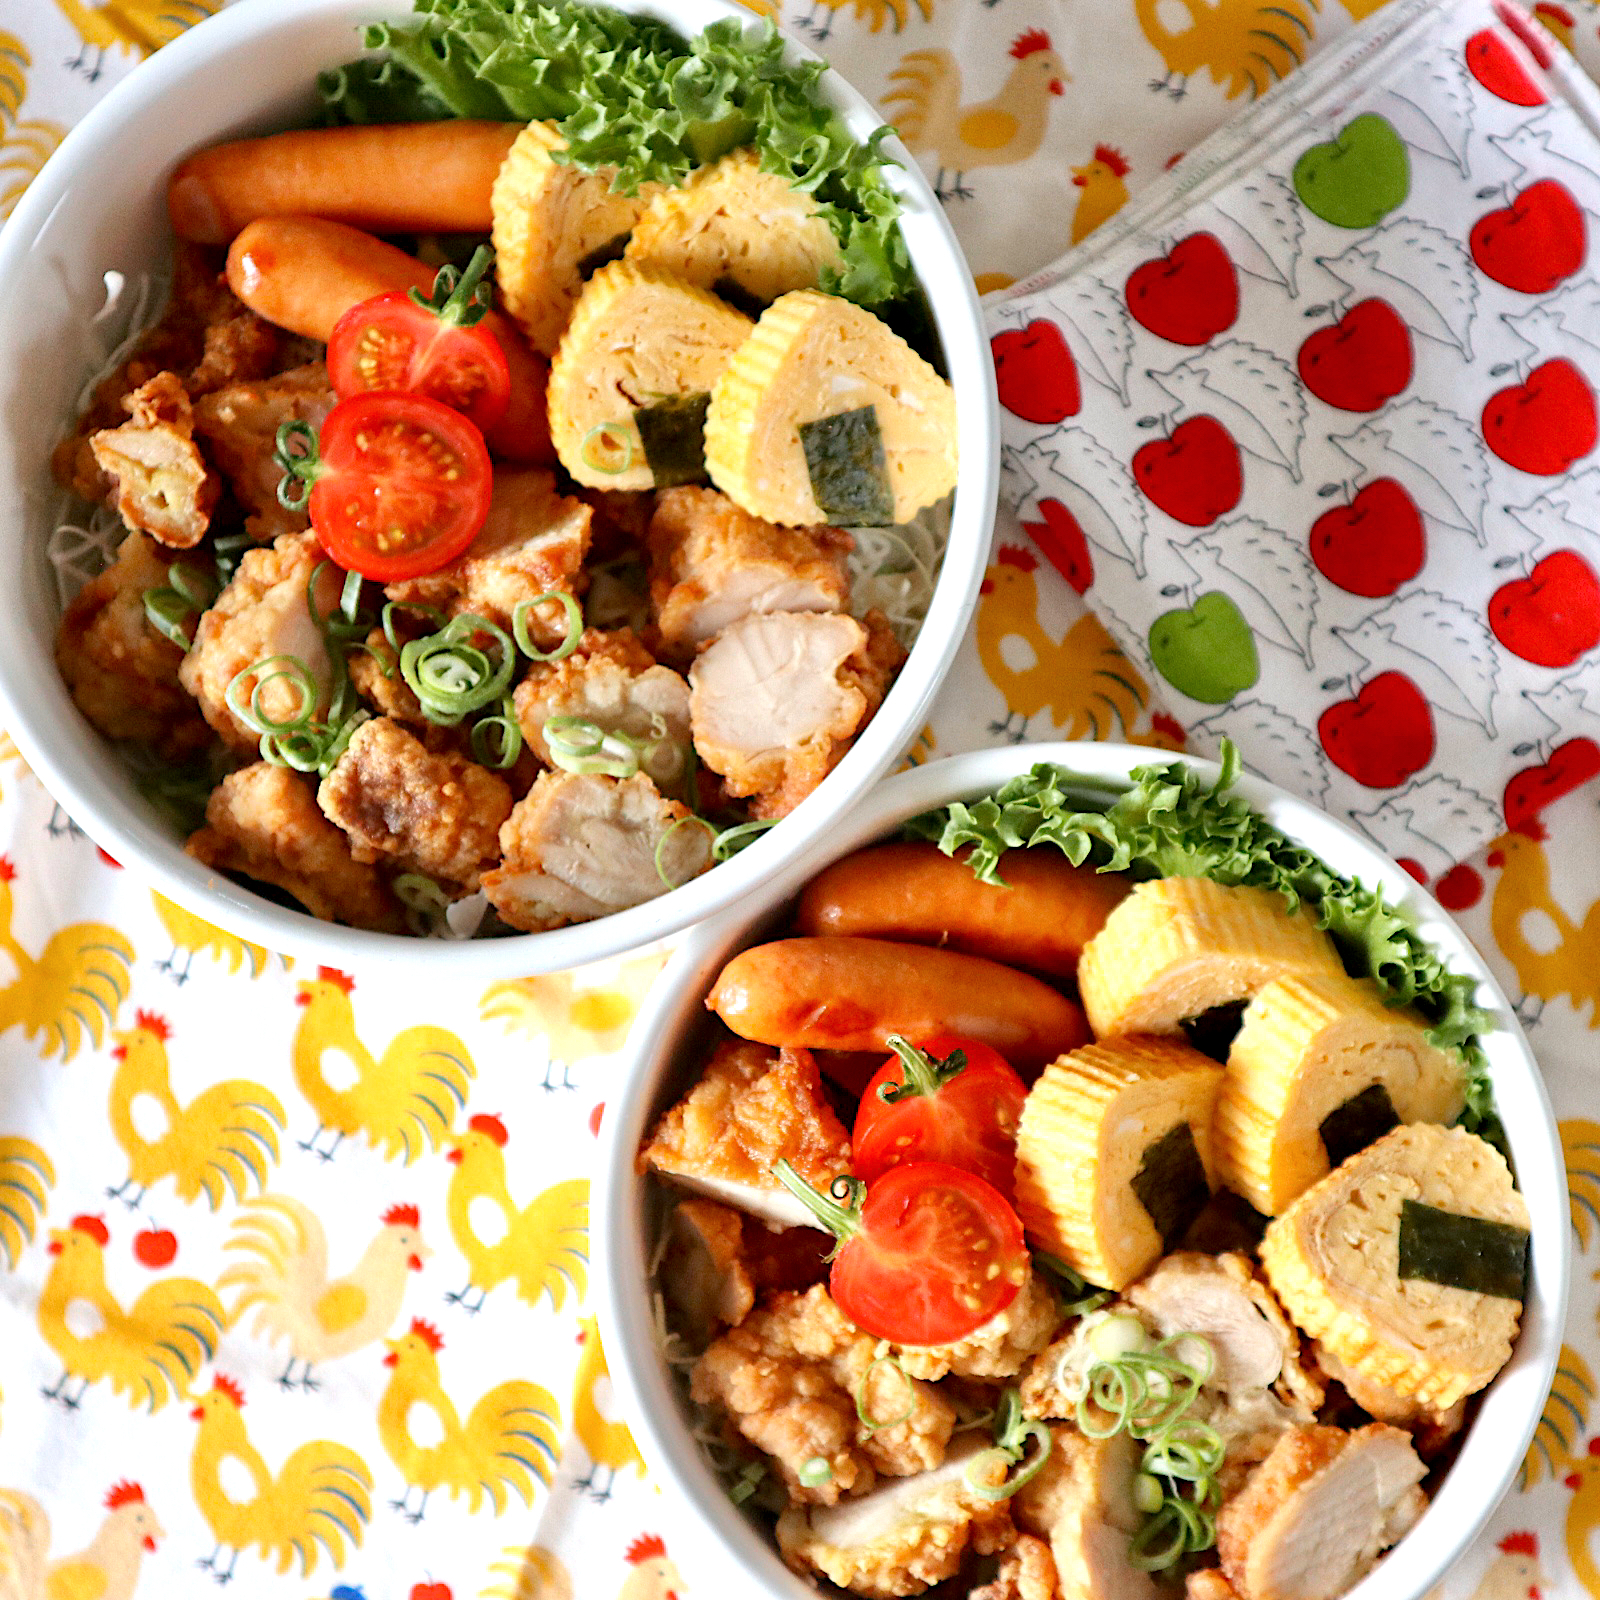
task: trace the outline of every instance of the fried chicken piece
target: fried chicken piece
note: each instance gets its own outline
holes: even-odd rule
[[[317,798],[323,813],[350,837],[352,857],[359,862],[389,861],[402,870],[425,874],[448,890],[467,894],[477,889],[482,872],[499,860],[498,833],[514,804],[507,783],[488,770],[454,752],[434,753],[391,718],[377,718],[361,724],[320,786]]]
[[[725,629],[697,658],[689,674],[694,742],[703,764],[723,777],[730,795],[755,798],[750,812],[757,818],[784,817],[821,783],[880,704],[904,653],[883,615],[874,610],[864,624],[847,615],[823,613],[753,614]]]
[[[1150,1574],[1135,1567],[1129,1559],[1129,1541],[1144,1519],[1132,1502],[1132,1486],[1142,1450],[1127,1434],[1092,1440],[1061,1424],[1051,1429],[1052,1450],[1037,1474],[1013,1496],[1013,1514],[1019,1527],[1049,1542],[1062,1600],[1156,1600],[1160,1592]]]
[[[904,1377],[887,1363],[874,1364],[879,1344],[849,1322],[820,1283],[804,1293],[777,1292],[707,1349],[694,1368],[690,1390],[697,1403],[721,1405],[740,1434],[772,1458],[795,1503],[832,1505],[845,1496],[866,1494],[881,1475],[905,1478],[941,1464],[956,1418],[955,1407],[935,1387]],[[829,1464],[830,1476],[819,1485],[801,1482],[800,1468],[818,1456]],[[905,1417],[894,1425],[869,1428],[857,1410],[873,1418]]]
[[[193,439],[194,419],[190,399],[178,377],[164,370],[127,396],[123,403],[130,419],[117,427],[97,431],[88,440],[96,465],[109,481],[113,505],[130,529],[146,532],[170,548],[187,549],[199,543],[209,529],[211,516],[222,487],[219,478],[208,467]]]
[[[560,662],[533,666],[516,688],[513,704],[526,742],[545,765],[556,766],[544,730],[548,720],[556,716],[581,718],[607,732],[645,742],[640,768],[662,787],[682,785],[691,743],[688,684],[677,672],[658,663],[628,629],[606,632],[586,630],[575,652]],[[618,745],[618,756],[626,755],[626,747]]]
[[[275,456],[278,430],[286,421],[302,420],[318,431],[335,402],[324,362],[314,361],[263,380],[233,383],[204,396],[195,405],[195,427],[246,513],[245,526],[251,537],[263,543],[308,527],[305,513],[286,510],[276,495],[284,474]]]
[[[1217,1545],[1223,1573],[1242,1600],[1332,1600],[1348,1591],[1415,1522],[1428,1503],[1420,1484],[1426,1470],[1404,1431],[1378,1422],[1352,1432],[1315,1424],[1285,1432],[1239,1493],[1226,1502],[1217,1516]]]
[[[828,1103],[812,1054],[802,1049],[774,1050],[745,1041],[725,1041],[716,1048],[696,1085],[662,1116],[636,1160],[639,1172],[654,1170],[686,1189],[723,1201],[776,1227],[817,1227],[816,1219],[771,1173],[774,1163],[787,1159],[804,1180],[825,1193],[835,1178],[850,1171],[849,1135]]]
[[[1016,1375],[1028,1361],[1048,1345],[1061,1320],[1057,1297],[1044,1281],[1032,1272],[1012,1303],[958,1343],[939,1346],[897,1347],[897,1355],[908,1374],[934,1382],[948,1375],[1004,1379]]]
[[[90,501],[104,499],[109,486],[93,455],[90,437],[123,421],[125,398],[164,370],[177,374],[192,399],[227,383],[261,377],[274,369],[282,354],[284,335],[240,303],[228,287],[216,256],[181,239],[174,250],[174,283],[164,314],[139,340],[129,357],[101,382],[72,432],[57,445],[52,460],[53,472],[63,487]]]
[[[589,547],[592,512],[582,501],[557,493],[553,475],[544,469],[499,467],[495,470],[491,505],[485,524],[467,551],[451,564],[420,577],[390,584],[386,592],[391,600],[434,605],[453,614],[474,613],[509,631],[516,606],[548,592],[581,593],[583,563]],[[567,638],[567,612],[558,602],[547,602],[528,615],[529,634],[541,648],[551,649]]]
[[[653,899],[704,871],[711,865],[711,840],[706,828],[685,821],[694,814],[681,804],[664,798],[644,773],[620,781],[606,776],[545,772],[513,809],[500,831],[501,866],[483,875],[482,888],[501,917],[512,926],[527,931],[540,931],[601,917]]]
[[[376,931],[399,932],[404,926],[402,914],[376,867],[354,860],[347,837],[321,814],[309,784],[289,769],[258,762],[226,776],[211,793],[206,810],[206,825],[191,836],[185,850],[206,866],[273,885],[297,899],[314,917]]]
[[[992,1581],[970,1591],[967,1600],[1057,1600],[1057,1575],[1053,1557],[1047,1544],[1035,1536],[1021,1533],[1001,1558],[998,1572]]]
[[[747,513],[717,490],[685,486],[660,492],[646,538],[651,558],[651,592],[662,643],[669,652],[686,659],[724,629],[750,615],[783,612],[840,612],[847,607],[851,585],[846,560],[854,545],[850,535],[828,525],[796,529],[769,523]]]
[[[381,628],[374,628],[366,635],[365,649],[352,651],[347,657],[346,666],[353,687],[380,715],[419,729],[433,728],[416,696],[399,672],[397,657]],[[386,673],[385,666],[393,667]]]
[[[778,1519],[777,1538],[786,1563],[797,1572],[817,1571],[852,1592],[877,1600],[917,1594],[957,1573],[968,1547],[981,1556],[1006,1547],[1014,1538],[1010,1510],[1005,1500],[985,1499],[967,1479],[968,1468],[985,1486],[997,1486],[1005,1475],[1005,1464],[992,1458],[973,1466],[985,1443],[969,1435],[935,1468],[876,1487],[869,1495],[837,1505],[808,1508],[793,1505]]]
[[[194,702],[178,681],[184,651],[149,625],[143,605],[144,591],[168,584],[168,558],[150,536],[134,533],[123,540],[113,563],[78,592],[62,616],[56,639],[56,660],[63,679],[80,711],[104,736],[147,743],[168,760],[181,761],[203,749],[213,738]]]
[[[1216,1567],[1203,1567],[1191,1571],[1186,1578],[1184,1592],[1185,1600],[1238,1600],[1236,1593],[1222,1572]]]
[[[225,701],[228,688],[238,674],[274,655],[299,660],[319,688],[317,711],[325,710],[332,691],[332,668],[324,637],[307,607],[307,588],[314,571],[326,558],[314,534],[286,534],[269,547],[245,551],[234,576],[196,626],[193,645],[182,665],[179,682],[198,701],[203,716],[231,747],[244,754],[258,749],[260,735],[232,712]],[[303,696],[285,679],[274,679],[261,688],[262,710],[274,721],[294,717]],[[317,609],[325,616],[339,604],[342,577],[330,563],[316,582]],[[239,700],[247,704],[258,680],[254,675],[241,682]]]

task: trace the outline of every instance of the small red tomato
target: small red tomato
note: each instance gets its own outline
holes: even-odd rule
[[[492,467],[481,433],[461,413],[419,394],[379,393],[343,400],[329,413],[315,442],[305,423],[289,423],[279,432],[278,461],[288,474],[279,496],[289,507],[305,506],[320,543],[337,566],[383,583],[417,577],[448,565],[472,543],[487,517],[492,489]]]
[[[1022,1225],[1003,1194],[970,1171],[941,1162],[917,1162],[892,1167],[869,1187],[856,1177],[835,1180],[832,1197],[821,1195],[780,1160],[774,1173],[841,1242],[830,1270],[830,1293],[847,1318],[867,1334],[907,1346],[942,1345],[962,1340],[1013,1303],[1027,1277],[1030,1265]]]
[[[493,255],[484,247],[462,275],[453,266],[440,269],[431,298],[424,298],[419,291],[392,290],[355,305],[339,319],[328,340],[327,365],[332,386],[341,400],[372,392],[409,392],[426,396],[465,414],[482,432],[489,432],[507,411],[511,381],[506,357],[495,335],[480,323],[492,297],[483,279]]]
[[[864,1090],[852,1134],[854,1174],[870,1183],[895,1164],[931,1161],[948,1163],[976,1173],[1009,1198],[1013,1191],[1016,1133],[1027,1091],[1019,1076],[995,1049],[974,1039],[942,1034],[926,1040],[920,1048],[895,1035],[888,1040],[896,1056],[883,1064]]]

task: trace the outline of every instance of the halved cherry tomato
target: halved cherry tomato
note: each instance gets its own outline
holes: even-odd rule
[[[288,423],[279,435],[278,460],[288,474],[279,492],[285,505],[306,507],[319,542],[338,566],[384,583],[411,578],[445,567],[470,545],[487,518],[492,488],[492,467],[481,433],[460,412],[420,395],[383,393],[343,400],[330,412],[316,441],[305,424]]]
[[[1029,1273],[1029,1260],[1021,1223],[1009,1202],[990,1184],[969,1171],[937,1161],[895,1165],[869,1186],[854,1178],[836,1179],[831,1196],[824,1196],[801,1179],[785,1161],[777,1163],[774,1172],[842,1242],[830,1271],[830,1293],[847,1318],[870,1335],[904,1345],[940,1345],[962,1340],[1013,1303]]]
[[[410,392],[424,395],[465,414],[483,432],[488,433],[507,411],[511,378],[505,354],[494,334],[480,323],[492,297],[483,276],[493,258],[485,246],[475,256],[464,274],[449,266],[440,270],[429,298],[414,290],[392,290],[357,304],[341,316],[329,338],[326,361],[332,386],[341,400],[372,392]]]
[[[863,1092],[852,1134],[853,1172],[870,1183],[895,1164],[932,1161],[948,1163],[977,1173],[1009,1199],[1014,1189],[1015,1137],[1027,1091],[1022,1079],[997,1051],[980,1041],[943,1033],[923,1041],[920,1048],[895,1035],[888,1041],[897,1054],[881,1066]]]

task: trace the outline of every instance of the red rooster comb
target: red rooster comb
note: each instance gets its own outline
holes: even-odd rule
[[[1013,545],[1002,545],[998,552],[997,559],[999,564],[1010,566],[1025,572],[1034,572],[1038,566],[1037,558],[1029,551],[1022,547]]]
[[[139,1484],[125,1480],[114,1485],[108,1493],[105,1502],[106,1509],[114,1510],[131,1503],[145,1503],[144,1492]]]
[[[652,1559],[666,1557],[666,1547],[663,1538],[656,1534],[641,1534],[628,1547],[625,1553],[625,1558],[630,1564],[639,1565]]]
[[[238,1409],[245,1405],[245,1398],[238,1382],[222,1374],[215,1374],[212,1392],[225,1394]]]
[[[1021,60],[1032,54],[1038,53],[1052,48],[1049,36],[1043,29],[1032,28],[1019,35],[1010,48],[1010,55],[1016,59]]]
[[[508,1143],[508,1133],[500,1117],[490,1114],[476,1114],[469,1119],[468,1130],[486,1135],[497,1145],[503,1147]]]
[[[141,1009],[136,1012],[136,1027],[149,1033],[162,1042],[167,1042],[171,1037],[171,1026],[165,1018],[154,1012]]]
[[[1114,147],[1104,144],[1098,144],[1094,151],[1094,159],[1107,167],[1118,177],[1125,177],[1130,169],[1130,164],[1125,156]]]
[[[435,1354],[442,1350],[443,1342],[442,1337],[434,1325],[422,1318],[414,1318],[410,1327],[410,1333],[420,1339]]]
[[[0,882],[13,882],[18,874],[15,866],[9,855],[0,855]]]
[[[1525,1555],[1536,1559],[1538,1555],[1538,1541],[1537,1534],[1531,1531],[1513,1531],[1500,1541],[1498,1547],[1503,1553]]]
[[[396,1204],[383,1214],[381,1220],[384,1226],[404,1226],[415,1228],[420,1227],[420,1217],[418,1208],[413,1204]]]
[[[70,1224],[71,1228],[89,1235],[103,1249],[109,1242],[109,1232],[102,1218],[97,1215],[81,1214],[73,1217]]]
[[[348,974],[338,969],[327,966],[318,966],[317,976],[319,980],[330,983],[343,991],[346,995],[350,994],[355,986],[355,980]]]

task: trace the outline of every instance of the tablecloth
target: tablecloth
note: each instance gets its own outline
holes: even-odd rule
[[[587,1294],[587,1161],[621,1043],[660,958],[424,996],[377,973],[312,972],[209,927],[149,891],[96,850],[0,738],[0,1551],[0,1593],[35,1594],[24,1567],[79,1552],[107,1596],[202,1596],[223,1573],[242,1597],[654,1600],[746,1592],[692,1515],[651,1483],[613,1400]],[[823,50],[896,119],[937,183],[983,288],[996,289],[1053,261],[1205,135],[1377,5],[1370,0],[761,0],[753,5]],[[1449,1599],[1599,1594],[1600,1478],[1596,1264],[1600,1264],[1600,790],[1600,705],[1553,678],[1540,692],[1542,773],[1513,828],[1468,860],[1424,868],[1516,999],[1551,1085],[1567,1154],[1577,1266],[1561,1375],[1515,1490],[1440,1590]],[[1028,528],[1004,512],[982,601],[949,683],[908,759],[918,761],[1001,740],[1114,737],[1176,747],[1185,736]],[[7,211],[69,126],[159,44],[216,9],[216,0],[0,0],[0,209]],[[381,1147],[326,1130],[302,1082],[407,1052],[428,1052],[439,1082],[406,1136]],[[422,1493],[404,1431],[452,1408],[461,1419],[520,1417],[504,1471],[475,1491]],[[146,1360],[107,1374],[65,1372],[50,1341],[65,1299],[104,1289],[102,1304],[142,1309],[169,1331]],[[304,1517],[267,1529],[228,1521],[258,1472],[302,1484]],[[284,1260],[323,1257],[341,1296],[313,1328],[279,1288]],[[1600,4],[1538,4],[1537,21],[1595,71],[1600,65]],[[175,1392],[186,1358],[214,1346],[190,1401]],[[995,111],[977,124],[934,114],[940,105]],[[1576,513],[1576,536],[1600,543],[1591,506]],[[219,1556],[265,1530],[282,1543]]]

